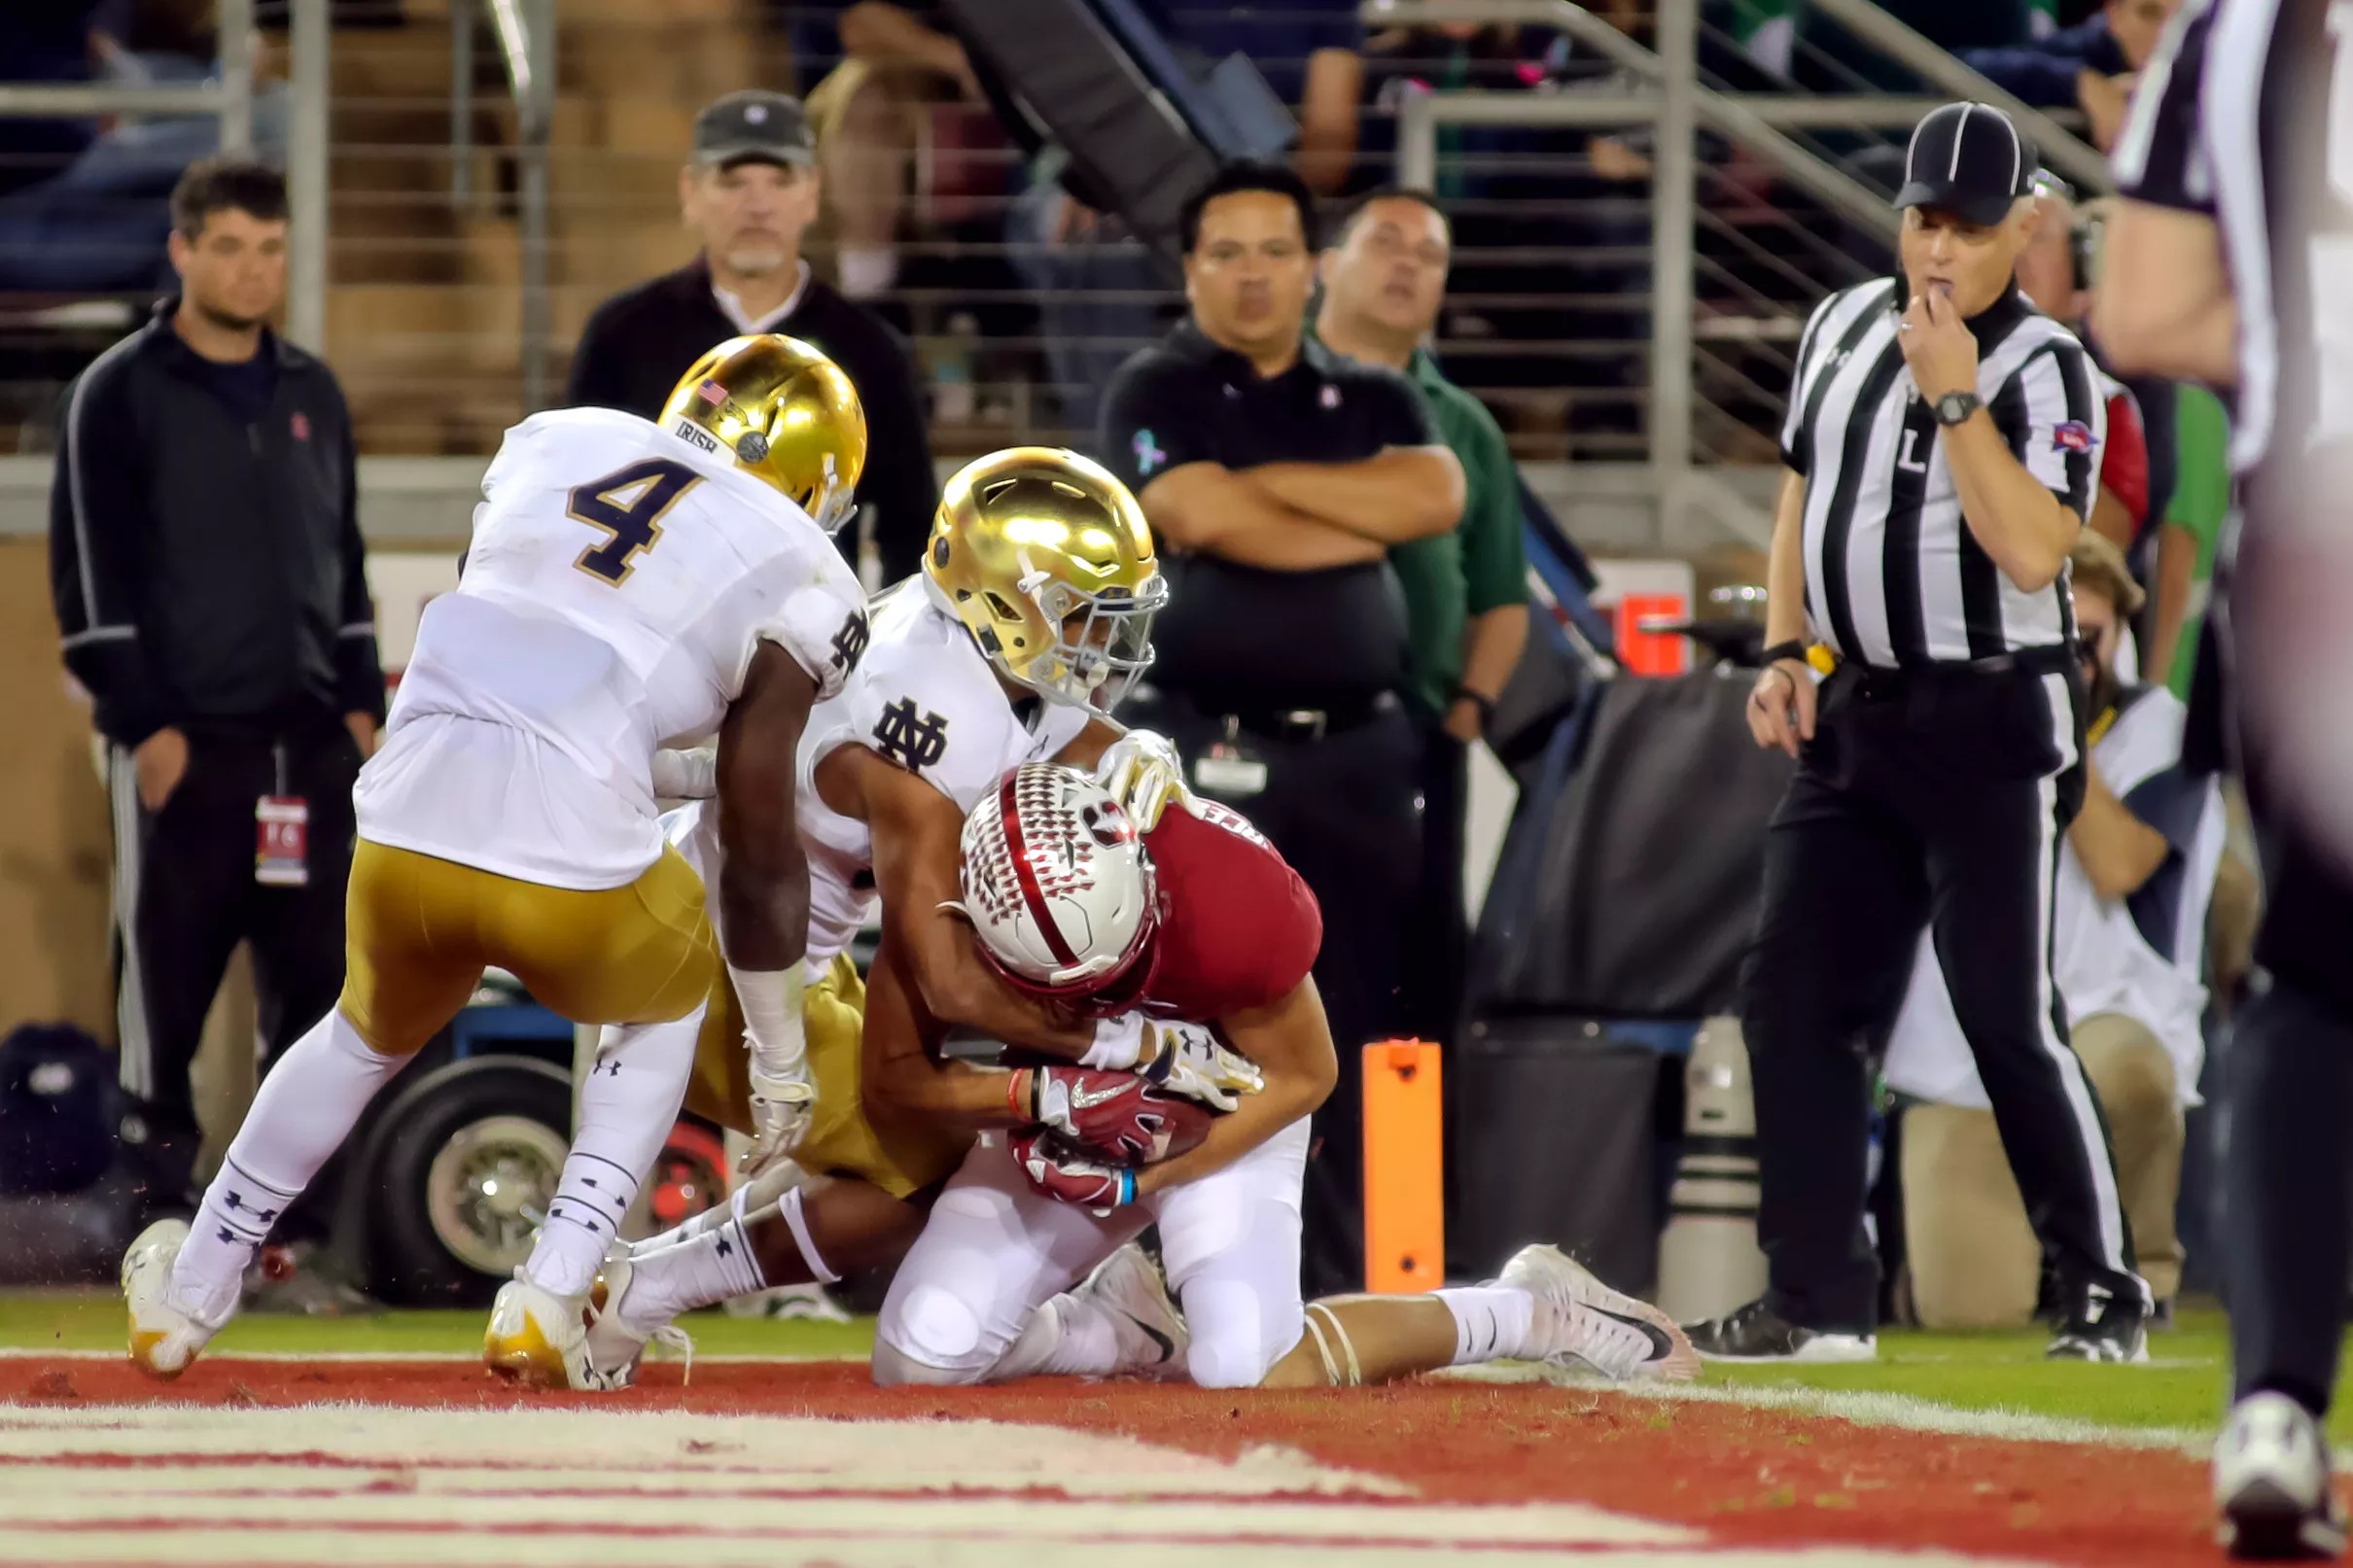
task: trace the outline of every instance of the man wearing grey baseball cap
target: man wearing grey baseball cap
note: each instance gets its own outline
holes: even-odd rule
[[[821,192],[817,140],[800,100],[779,92],[749,88],[715,99],[695,117],[690,157],[678,177],[683,221],[701,239],[701,255],[685,266],[625,291],[605,302],[586,325],[575,355],[567,401],[656,416],[674,382],[698,357],[722,340],[747,333],[778,331],[808,341],[833,359],[854,381],[867,416],[870,451],[857,494],[860,519],[837,540],[855,565],[860,534],[869,532],[879,560],[879,581],[894,581],[916,571],[938,499],[920,397],[906,346],[879,320],[815,276],[801,254],[803,235],[818,216]]]

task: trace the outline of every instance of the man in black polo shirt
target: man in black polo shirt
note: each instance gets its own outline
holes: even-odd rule
[[[1399,986],[1419,867],[1418,737],[1402,699],[1410,640],[1402,592],[1385,558],[1389,545],[1453,530],[1463,508],[1463,473],[1408,383],[1393,371],[1339,359],[1303,335],[1315,249],[1313,198],[1288,169],[1238,163],[1222,170],[1187,206],[1181,224],[1191,319],[1125,364],[1107,386],[1099,441],[1104,458],[1132,484],[1171,560],[1172,600],[1156,626],[1153,690],[1134,718],[1169,733],[1190,762],[1193,786],[1243,808],[1307,880],[1321,905],[1325,939],[1315,973],[1341,1050],[1341,1083],[1317,1119],[1320,1148],[1308,1172],[1304,1270],[1310,1294],[1362,1285],[1358,1047],[1402,1028]]]
[[[865,411],[871,446],[856,496],[879,555],[880,582],[896,581],[916,572],[938,500],[922,405],[907,350],[886,326],[811,274],[799,243],[820,209],[816,143],[798,100],[780,93],[747,89],[716,100],[696,118],[693,157],[680,175],[685,221],[703,240],[703,251],[692,263],[617,295],[599,308],[583,331],[574,359],[567,403],[616,408],[654,419],[680,375],[707,350],[736,335],[774,331],[803,339],[825,352],[852,378]],[[846,528],[838,543],[856,565],[858,539]]]

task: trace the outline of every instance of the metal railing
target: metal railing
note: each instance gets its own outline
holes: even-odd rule
[[[2068,179],[2080,192],[2103,192],[2113,188],[2106,157],[2043,112],[2029,106],[1868,0],[1809,0],[1813,9],[1835,20],[1859,39],[1955,98],[1973,99],[2003,109],[2036,142],[2046,166]]]
[[[474,199],[474,47],[478,5],[487,7],[516,122],[517,203],[522,298],[521,372],[524,412],[534,411],[548,404],[551,324],[548,167],[557,59],[554,0],[452,0],[449,114],[451,157],[449,193],[452,204],[464,208]]]
[[[0,83],[0,118],[39,118],[116,114],[213,114],[221,121],[221,149],[230,155],[250,153],[253,143],[254,51],[256,36],[253,0],[217,0],[221,81],[191,86],[120,86],[104,84],[51,84]],[[299,14],[305,0],[296,0]]]
[[[288,154],[289,226],[288,337],[307,349],[320,350],[325,336],[329,189],[328,81],[330,0],[293,0],[290,10],[292,120]],[[255,57],[258,41],[253,0],[218,0],[219,81],[188,86],[128,86],[106,84],[0,84],[0,118],[95,115],[215,115],[220,122],[220,148],[228,155],[251,154],[254,146]]]

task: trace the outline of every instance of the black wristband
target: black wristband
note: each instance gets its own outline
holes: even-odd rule
[[[1760,656],[1760,667],[1769,667],[1784,660],[1793,660],[1803,663],[1809,663],[1807,644],[1799,640],[1791,640],[1764,647]]]
[[[1453,689],[1453,700],[1457,702],[1470,702],[1478,712],[1482,731],[1492,726],[1496,711],[1496,703],[1494,699],[1457,682]]]

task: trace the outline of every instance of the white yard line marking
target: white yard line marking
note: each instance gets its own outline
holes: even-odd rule
[[[419,1410],[347,1403],[274,1409],[181,1406],[117,1407],[0,1405],[0,1484],[18,1488],[49,1461],[231,1455],[243,1464],[325,1460],[314,1476],[347,1458],[364,1465],[483,1472],[577,1466],[637,1475],[750,1470],[770,1485],[807,1484],[892,1491],[966,1485],[1003,1488],[1047,1486],[1122,1495],[1152,1490],[1221,1496],[1336,1493],[1402,1498],[1413,1490],[1391,1478],[1321,1465],[1295,1449],[1260,1446],[1230,1461],[1106,1434],[980,1420],[839,1420],[663,1411],[555,1409]],[[72,1468],[78,1479],[94,1473],[87,1462]]]
[[[572,1568],[586,1561],[608,1568],[673,1568],[684,1560],[702,1568],[769,1568],[793,1559],[773,1541],[721,1538],[630,1537],[558,1529],[503,1535],[486,1542],[443,1535],[306,1529],[188,1534],[164,1540],[145,1532],[112,1529],[70,1534],[12,1530],[0,1525],[0,1560],[152,1565],[160,1568],[329,1563],[354,1568],[432,1562],[436,1568]],[[1190,1568],[1423,1568],[1463,1559],[1457,1549],[1387,1543],[1225,1542],[1162,1550],[1122,1544],[944,1539],[924,1542],[912,1552],[902,1541],[840,1541],[796,1559],[840,1568],[901,1568],[913,1561],[931,1568],[1098,1568],[1112,1553],[1140,1567],[1176,1562]],[[1556,1563],[1596,1568],[2005,1568],[1994,1560],[1941,1551],[1898,1554],[1875,1548],[1601,1548],[1587,1544],[1554,1544],[1503,1550],[1511,1563]]]

